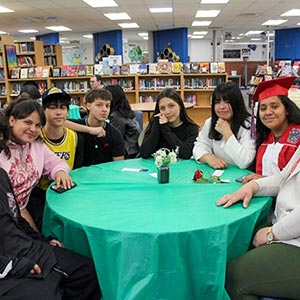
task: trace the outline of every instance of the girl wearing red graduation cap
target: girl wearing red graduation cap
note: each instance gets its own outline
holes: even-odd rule
[[[277,174],[284,168],[289,161],[300,144],[300,110],[294,102],[288,98],[288,91],[296,77],[283,77],[277,79],[261,82],[258,86],[253,97],[253,101],[258,101],[258,110],[256,124],[256,144],[257,148],[256,163],[256,173],[245,176],[242,183],[265,176]]]

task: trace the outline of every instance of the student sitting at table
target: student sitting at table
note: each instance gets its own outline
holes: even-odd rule
[[[135,114],[131,108],[129,103],[121,86],[119,85],[109,85],[104,88],[111,92],[112,96],[109,119],[111,124],[117,128],[121,133],[124,141],[125,149],[125,158],[133,158],[137,157],[139,153],[139,149],[138,140],[141,130],[141,129],[135,117]]]
[[[250,124],[250,115],[247,110],[241,93],[237,85],[231,82],[227,82],[218,85],[215,89],[212,96],[211,117],[205,121],[205,124],[199,133],[193,149],[193,156],[196,161],[206,163],[215,169],[222,168],[226,168],[228,163],[235,165],[243,169],[249,167],[255,157],[256,152],[255,145],[255,140],[251,139]]]
[[[84,152],[83,165],[87,166],[111,161],[124,160],[124,142],[120,131],[108,122],[107,121],[110,111],[110,107],[112,99],[111,93],[105,89],[93,89],[88,91],[85,97],[86,105],[89,112],[88,118],[77,120],[71,120],[77,124],[86,125],[82,127],[96,127],[99,131],[98,135],[92,135],[85,132],[82,134],[84,142]]]
[[[300,291],[299,279],[300,271],[300,214],[299,197],[300,175],[300,146],[297,150],[283,171],[278,174],[250,181],[232,194],[224,196],[217,201],[217,205],[228,207],[237,202],[242,201],[244,209],[248,207],[250,201],[255,201],[254,195],[259,196],[277,196],[275,210],[275,219],[272,226],[267,226],[259,229],[256,233],[253,240],[253,244],[255,248],[237,258],[229,263],[227,267],[226,288],[231,300],[257,300],[261,297],[272,297],[288,299],[299,299]]]
[[[30,194],[39,181],[42,175],[46,175],[55,181],[57,186],[61,186],[69,189],[72,185],[72,178],[68,175],[69,169],[67,164],[51,151],[48,148],[39,138],[42,126],[46,124],[46,119],[43,109],[36,100],[23,100],[12,102],[7,108],[4,115],[0,114],[0,167],[6,170],[10,180],[16,198],[20,207],[22,216],[28,221],[33,228],[37,230],[36,226],[26,207],[28,203]]]
[[[64,126],[68,114],[71,97],[65,92],[55,87],[52,87],[44,92],[42,96],[42,104],[46,117],[46,124],[41,130],[40,136],[47,147],[59,157],[65,161],[69,166],[71,170],[82,166],[83,160],[83,143],[81,135],[69,129]],[[32,192],[27,208],[34,220],[39,230],[41,230],[43,213],[45,201],[46,191],[51,181],[49,180],[47,176],[43,176],[38,185]]]
[[[253,179],[257,179],[263,176],[278,174],[284,168],[295,152],[300,144],[300,110],[294,102],[288,98],[288,91],[293,82],[296,77],[283,77],[277,79],[261,82],[258,86],[253,96],[253,100],[258,102],[258,109],[256,121],[256,145],[257,149],[256,160],[256,173],[248,175],[243,178],[243,184]]]
[[[198,126],[189,117],[187,113],[183,102],[179,94],[173,88],[166,88],[157,97],[154,113],[148,125],[145,130],[145,134],[140,147],[140,155],[144,158],[150,158],[154,152],[161,148],[167,148],[170,150],[178,150],[178,158],[187,159],[191,158],[193,145],[198,134]]]
[[[89,259],[65,249],[59,241],[52,239],[50,242],[35,231],[30,226],[22,217],[13,191],[11,188],[11,183],[5,171],[0,167],[0,238],[1,242],[0,251],[0,298],[4,300],[16,299],[29,300],[35,299],[52,300],[68,299],[81,300],[100,300],[101,294],[93,262]]]

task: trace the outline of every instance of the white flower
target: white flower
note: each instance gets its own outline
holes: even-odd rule
[[[167,166],[171,163],[176,163],[177,161],[177,156],[175,152],[172,150],[171,152],[169,149],[165,148],[161,148],[153,154],[152,155],[155,159],[155,163],[157,167]]]

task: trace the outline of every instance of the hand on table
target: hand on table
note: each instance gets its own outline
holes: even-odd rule
[[[259,174],[253,173],[254,174],[250,174],[243,177],[242,183],[245,184],[252,180],[262,178],[263,176]]]
[[[212,154],[206,154],[202,156],[199,161],[204,162],[205,162],[210,166],[215,169],[223,169],[227,167],[227,163],[222,159]]]
[[[59,187],[63,187],[65,189],[70,189],[72,187],[73,183],[72,178],[66,172],[62,171],[57,171],[55,174],[54,178],[57,188]]]

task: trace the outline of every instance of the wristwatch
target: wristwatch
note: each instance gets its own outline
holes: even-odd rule
[[[268,231],[267,232],[267,244],[270,244],[272,241],[273,243],[274,237],[272,230],[272,227],[269,227]]]

